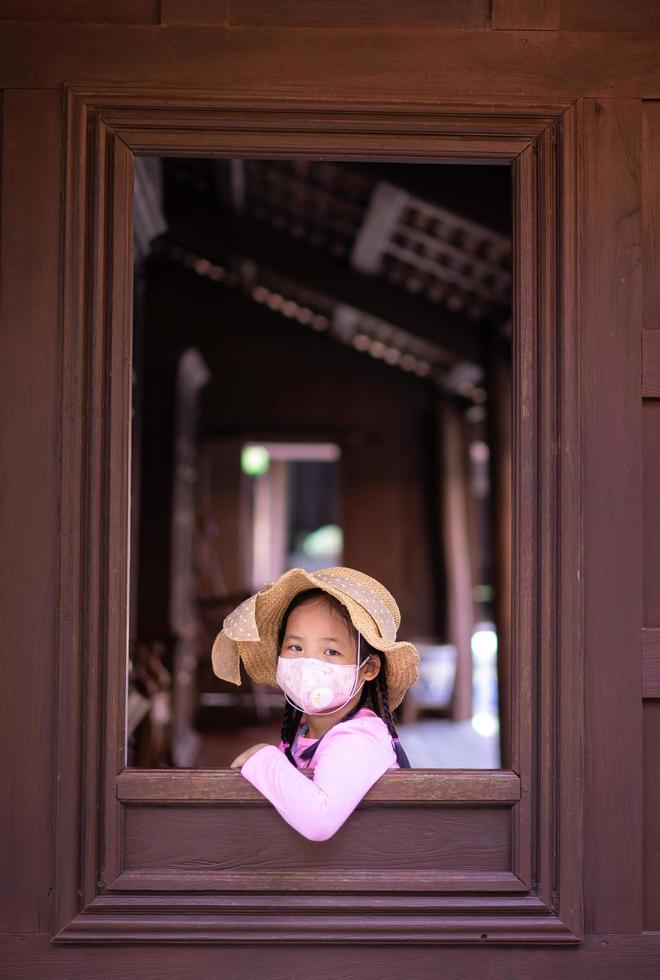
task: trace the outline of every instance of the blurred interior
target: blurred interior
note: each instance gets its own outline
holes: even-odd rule
[[[127,765],[139,767],[227,767],[239,752],[258,741],[278,742],[283,696],[244,675],[241,687],[220,681],[211,671],[210,649],[224,618],[237,604],[290,567],[353,566],[381,580],[396,598],[403,615],[399,638],[415,641],[422,656],[421,676],[396,713],[400,736],[414,768],[497,768],[508,765],[511,573],[511,175],[509,167],[293,160],[222,160],[137,157],[135,172],[135,264],[131,553]]]

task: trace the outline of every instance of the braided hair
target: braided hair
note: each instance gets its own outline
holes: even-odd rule
[[[386,659],[380,651],[376,650],[360,635],[360,646],[366,653],[361,662],[364,663],[369,655],[377,656],[380,663],[380,669],[376,677],[364,683],[359,700],[355,707],[339,720],[343,722],[351,718],[364,706],[369,706],[385,723],[391,736],[399,768],[412,768],[407,756],[400,743],[389,702],[387,679],[386,672],[387,668]],[[356,630],[344,605],[324,590],[317,588],[312,588],[299,592],[294,596],[281,619],[278,635],[278,652],[282,647],[288,618],[293,609],[307,601],[321,597],[340,612],[352,633]],[[281,732],[281,738],[287,758],[297,768],[292,748],[303,713],[286,699]],[[311,760],[323,736],[300,753],[300,758],[305,761]]]

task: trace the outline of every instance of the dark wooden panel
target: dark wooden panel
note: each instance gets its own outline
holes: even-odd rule
[[[560,13],[560,0],[493,0],[492,7],[492,25],[494,29],[517,30],[555,30],[559,29]]]
[[[640,321],[641,317],[640,243],[641,239],[640,174],[641,108],[638,102],[585,100],[580,107],[578,129],[582,154],[580,164],[580,295],[579,326],[582,348],[584,547],[588,561],[585,577],[585,721],[587,752],[585,766],[585,931],[637,932],[641,926],[642,840],[642,726],[640,689],[641,555],[642,542]]]
[[[643,208],[643,328],[647,331],[657,331],[656,339],[645,333],[644,364],[644,380],[645,394],[660,396],[660,352],[657,345],[660,340],[660,131],[660,101],[643,103],[642,204]],[[647,364],[647,358],[654,358],[654,363]],[[660,17],[660,3],[656,9]],[[650,384],[653,390],[648,390]]]
[[[643,435],[642,453],[643,481],[643,537],[642,550],[643,572],[643,615],[642,624],[646,627],[660,627],[660,434],[660,400],[644,400],[642,407]]]
[[[171,25],[175,24],[182,25],[204,25],[223,26],[227,24],[227,0],[161,0],[161,23]]]
[[[660,698],[660,628],[642,630],[642,697],[646,699],[655,698]]]
[[[120,978],[147,980],[217,980],[301,980],[309,977],[312,967],[315,980],[346,980],[347,974],[366,980],[399,980],[413,976],[417,980],[574,980],[657,980],[660,957],[660,935],[596,935],[587,936],[577,948],[495,946],[486,940],[471,948],[463,944],[439,946],[422,942],[416,946],[390,947],[327,945],[321,949],[308,941],[275,949],[264,943],[261,950],[241,941],[230,945],[115,943],[110,946],[91,947],[87,945],[56,946],[50,943],[48,935],[22,936],[0,936],[0,958],[8,977],[24,980],[116,980]],[[364,914],[373,919],[376,910],[371,909]]]
[[[125,870],[175,869],[182,872],[237,871],[279,872],[296,871],[366,871],[380,869],[393,874],[399,871],[475,870],[504,871],[510,869],[510,810],[506,807],[420,807],[412,810],[404,806],[358,808],[332,838],[323,842],[308,841],[294,830],[270,807],[245,804],[239,809],[229,806],[127,806],[125,814]]]
[[[649,930],[660,931],[660,701],[645,703],[643,711],[644,721],[644,905],[643,928]],[[660,697],[660,690],[656,696]]]
[[[2,404],[2,489],[0,503],[3,549],[7,557],[0,570],[0,603],[3,624],[0,687],[4,695],[0,724],[0,749],[3,761],[4,800],[0,809],[0,839],[3,843],[1,931],[35,932],[49,928],[53,759],[56,668],[59,467],[58,448],[60,327],[59,322],[59,287],[61,144],[61,99],[58,92],[4,92],[3,119],[0,251],[2,255],[0,393]]]
[[[170,90],[297,93],[309,99],[310,93],[321,90],[325,99],[375,99],[438,103],[465,99],[527,103],[571,102],[582,95],[621,97],[657,97],[660,91],[660,39],[655,35],[630,35],[611,33],[566,35],[556,31],[415,30],[284,28],[271,30],[152,26],[126,28],[111,25],[101,28],[68,26],[7,24],[0,38],[0,85],[11,87],[44,87],[62,84],[166,87]]]
[[[0,21],[77,23],[82,24],[155,24],[159,23],[160,5],[159,0],[59,0],[55,3],[42,0],[0,0]]]
[[[562,813],[559,880],[573,882],[573,889],[567,902],[560,899],[561,914],[577,924],[581,937],[584,931],[584,900],[582,883],[584,871],[584,769],[586,760],[584,722],[585,682],[584,609],[584,584],[587,565],[583,549],[583,519],[585,503],[582,494],[582,432],[581,379],[582,369],[581,339],[576,328],[579,306],[579,239],[580,225],[577,204],[579,199],[578,102],[562,115],[558,190],[562,228],[560,236],[557,270],[560,284],[558,301],[562,331],[558,339],[560,373],[566,390],[565,407],[559,409],[559,453],[561,461],[559,508],[561,513],[560,566],[569,570],[560,576],[561,590],[558,599],[558,637],[562,660],[567,651],[572,651],[560,670],[562,677],[560,710],[577,720],[577,734],[574,739],[563,737],[559,750],[559,783],[569,801],[566,807],[567,814],[576,821],[567,827]]]
[[[462,28],[487,27],[489,20],[490,0],[408,0],[407,4],[396,0],[362,0],[358,4],[351,0],[278,0],[277,4],[269,0],[228,0],[230,26],[323,27],[347,28],[352,27],[417,27]]]
[[[642,395],[646,398],[660,398],[660,329],[644,329],[642,335]],[[660,278],[657,274],[657,266],[656,273],[653,277],[656,283]],[[649,276],[645,276],[645,283],[651,275],[649,272]]]
[[[660,31],[660,6],[656,0],[599,0],[597,2],[586,2],[586,0],[561,0],[561,29],[567,31]]]

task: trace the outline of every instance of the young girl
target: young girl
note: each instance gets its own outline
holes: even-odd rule
[[[327,840],[341,827],[366,793],[387,769],[411,767],[396,733],[392,712],[417,676],[419,656],[412,644],[394,641],[401,615],[391,594],[374,579],[354,569],[334,568],[308,572],[296,567],[243,603],[225,620],[212,649],[213,669],[218,676],[240,683],[239,655],[253,679],[280,686],[286,698],[280,745],[259,743],[241,753],[231,764],[264,795],[291,826],[311,841]],[[311,780],[300,770],[309,766],[314,772]]]

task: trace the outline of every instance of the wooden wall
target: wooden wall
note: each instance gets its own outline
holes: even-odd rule
[[[660,932],[660,103],[660,102],[644,103],[642,114],[642,292],[642,339],[643,349],[641,454],[642,458],[642,504],[640,517],[643,529],[643,550],[641,558],[642,645],[643,663],[642,683],[643,705],[643,787],[644,809],[643,839],[644,867],[643,929]]]
[[[3,618],[1,747],[3,774],[0,966],[7,978],[84,977],[303,977],[344,977],[347,970],[382,978],[406,975],[554,980],[561,978],[656,978],[660,970],[660,654],[660,524],[658,520],[660,413],[658,230],[660,222],[660,9],[654,0],[480,0],[406,3],[217,3],[179,0],[49,4],[0,2],[0,84],[2,88],[1,283],[2,350],[0,388],[3,414],[0,513],[6,557],[0,575]],[[62,284],[72,257],[62,229],[66,135],[63,85],[116,91],[253,93],[286,97],[414,103],[421,112],[470,100],[488,107],[538,105],[571,110],[563,122],[576,133],[565,158],[563,189],[578,217],[579,235],[565,247],[577,255],[579,275],[563,280],[561,301],[576,292],[575,338],[581,350],[585,600],[582,628],[585,684],[584,779],[584,940],[576,946],[411,945],[380,948],[296,944],[271,947],[148,944],[52,945],[54,870],[62,881],[75,881],[76,868],[62,863],[54,831],[56,709],[54,693],[70,624],[57,613],[74,607],[71,596],[58,590],[60,547],[81,545],[79,528],[60,519],[67,486],[86,466],[85,446],[80,446],[76,472],[63,473],[60,419],[72,411],[62,379]]]

